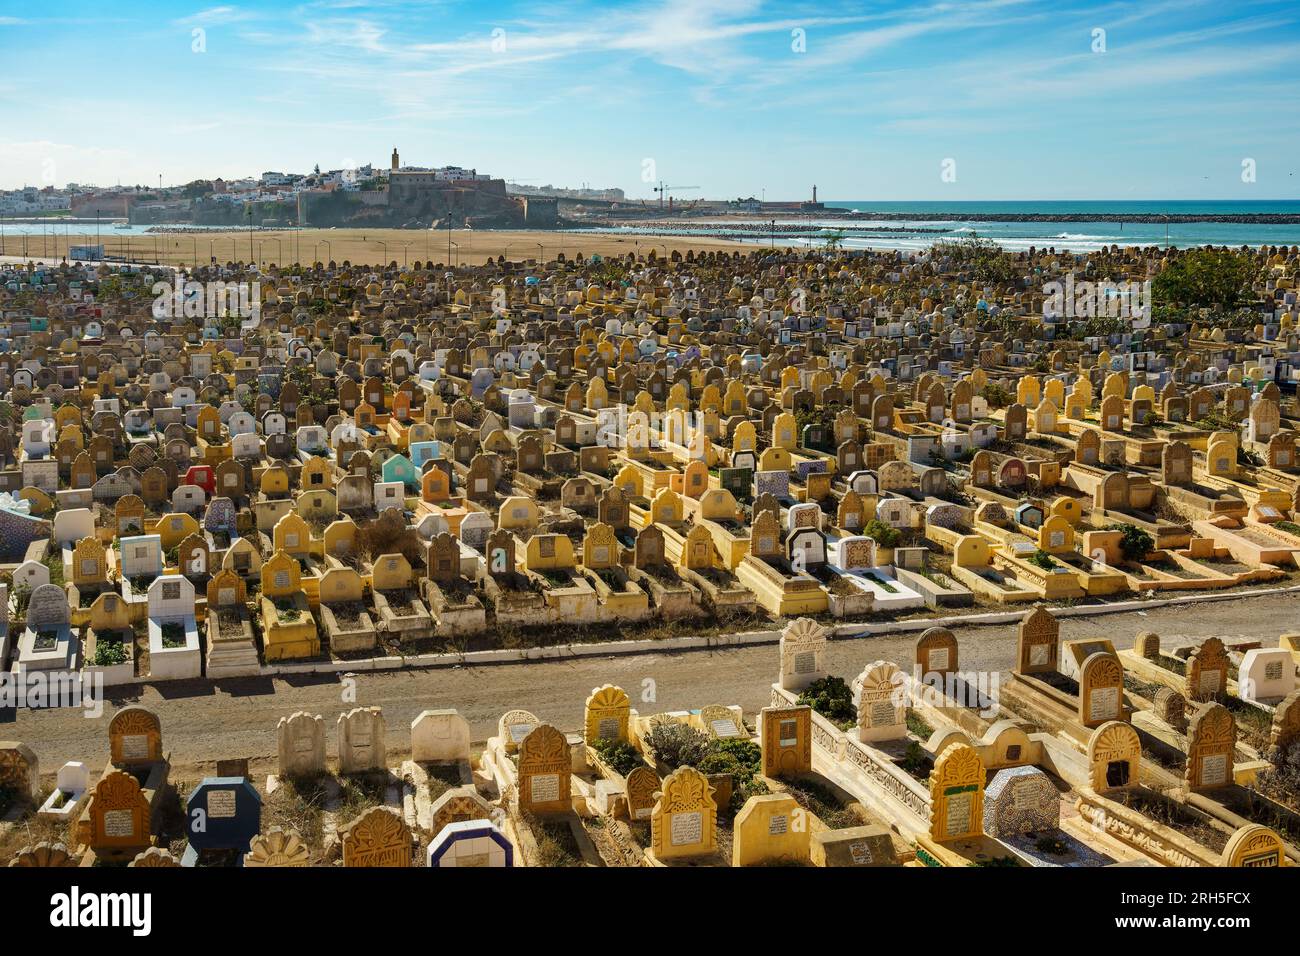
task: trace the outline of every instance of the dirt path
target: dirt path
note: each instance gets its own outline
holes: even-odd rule
[[[210,772],[217,758],[249,757],[258,770],[274,769],[277,719],[299,710],[323,714],[330,725],[329,752],[334,748],[333,723],[339,713],[353,706],[382,706],[387,723],[390,758],[409,750],[409,722],[424,709],[455,708],[468,720],[477,743],[495,734],[498,717],[509,708],[523,708],[569,732],[580,727],[584,702],[591,689],[608,682],[624,687],[641,713],[697,708],[710,704],[740,704],[749,716],[766,704],[777,672],[777,649],[769,645],[722,650],[586,658],[578,660],[357,674],[354,701],[345,701],[338,676],[164,683],[131,689],[131,695],[109,700],[101,717],[89,720],[81,710],[18,712],[15,723],[0,723],[0,738],[23,741],[36,751],[44,775],[51,775],[67,760],[83,760],[96,773],[108,756],[107,725],[115,709],[134,702],[152,708],[162,719],[165,747],[177,772],[191,779]],[[1131,646],[1137,633],[1151,629],[1161,634],[1166,646],[1209,637],[1255,639],[1274,646],[1280,633],[1300,629],[1300,596],[1288,594],[1061,620],[1063,638],[1105,636],[1119,648]],[[916,633],[832,642],[828,655],[829,672],[849,679],[873,659],[888,659],[911,668]],[[961,670],[1007,670],[1015,657],[1016,630],[1013,624],[957,628]]]

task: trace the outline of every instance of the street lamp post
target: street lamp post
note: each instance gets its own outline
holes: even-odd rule
[[[381,240],[376,240],[383,248],[384,261],[381,270],[387,267],[388,261],[387,245],[385,241]]]

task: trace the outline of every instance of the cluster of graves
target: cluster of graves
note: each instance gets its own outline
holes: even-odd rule
[[[938,255],[767,253],[490,263],[460,268],[327,265],[257,272],[234,264],[175,274],[77,266],[11,268],[0,274],[0,576],[0,670],[92,672],[106,683],[264,674],[289,665],[491,645],[501,630],[701,618],[824,616],[853,619],[943,607],[1226,588],[1289,576],[1300,548],[1295,400],[1278,387],[1298,366],[1295,250],[1260,249],[1255,328],[1154,325],[1090,336],[1044,312],[1037,282],[1077,271],[1138,281],[1160,268],[1162,252],[1118,249],[1082,256],[1040,250],[1022,255],[1024,278],[997,286],[980,284]],[[256,307],[243,316],[238,295],[212,308],[211,285],[253,284]]]
[[[453,709],[425,710],[412,721],[401,761],[389,758],[391,740],[381,707],[358,707],[337,715],[331,744],[325,716],[300,711],[278,721],[275,772],[255,782],[247,759],[218,762],[217,773],[180,792],[171,780],[159,716],[139,706],[121,708],[109,723],[109,760],[95,781],[82,761],[65,763],[46,795],[36,757],[23,743],[0,743],[0,785],[15,803],[5,820],[43,819],[63,838],[17,848],[10,865],[455,867],[460,866],[1190,866],[1285,867],[1300,862],[1300,798],[1283,768],[1300,769],[1300,697],[1295,650],[1227,645],[1213,637],[1194,647],[1162,650],[1159,635],[1141,635],[1135,651],[1116,652],[1106,639],[1062,640],[1051,612],[1039,606],[1023,616],[1016,664],[1002,690],[980,687],[977,675],[961,670],[955,635],[937,626],[920,635],[911,673],[891,661],[872,660],[848,685],[847,713],[826,704],[828,629],[806,617],[784,628],[769,705],[752,714],[725,704],[641,715],[624,689],[606,683],[587,696],[581,728],[569,733],[524,708],[502,713],[495,734],[476,749],[468,722]],[[320,812],[310,829],[281,825],[305,802]]]

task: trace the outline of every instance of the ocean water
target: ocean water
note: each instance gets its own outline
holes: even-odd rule
[[[1236,246],[1300,245],[1300,224],[1277,224],[1198,222],[1140,223],[1081,220],[997,222],[932,217],[934,213],[949,216],[988,214],[1017,215],[1220,215],[1285,214],[1300,216],[1300,200],[1142,201],[915,201],[827,201],[826,206],[865,213],[914,214],[905,219],[874,219],[867,214],[853,219],[851,225],[888,228],[890,232],[846,233],[845,248],[921,249],[941,239],[958,239],[974,235],[990,239],[1011,250],[1051,247],[1086,253],[1109,245],[1166,245],[1182,248],[1206,244]],[[830,230],[846,225],[842,220],[813,223]],[[815,246],[817,238],[803,240]]]

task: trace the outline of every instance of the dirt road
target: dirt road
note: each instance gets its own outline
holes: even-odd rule
[[[767,645],[723,650],[585,658],[579,660],[362,674],[356,675],[355,702],[344,701],[338,676],[165,683],[131,689],[131,695],[108,700],[101,718],[87,719],[81,710],[19,711],[15,723],[0,723],[0,738],[22,741],[35,749],[44,774],[51,774],[67,760],[83,760],[96,772],[108,757],[107,724],[116,708],[136,702],[152,709],[163,719],[164,745],[177,771],[191,779],[208,772],[217,758],[249,757],[259,770],[274,769],[277,719],[300,709],[324,715],[330,725],[329,752],[334,752],[333,723],[339,713],[353,706],[382,706],[387,723],[390,757],[409,750],[409,722],[424,709],[455,708],[469,721],[476,742],[495,734],[497,718],[509,708],[523,708],[569,732],[580,727],[585,698],[594,687],[610,682],[626,689],[640,713],[696,708],[710,704],[740,704],[749,716],[768,702],[770,685],[777,675],[777,649]],[[1275,646],[1279,634],[1300,629],[1300,595],[1284,594],[1062,620],[1063,638],[1106,636],[1119,648],[1131,646],[1137,633],[1151,629],[1161,634],[1166,646],[1209,637],[1256,639]],[[829,671],[848,680],[874,659],[889,659],[911,668],[916,633],[833,641],[828,654]],[[956,628],[962,670],[1007,670],[1015,659],[1016,629],[1011,625]]]

